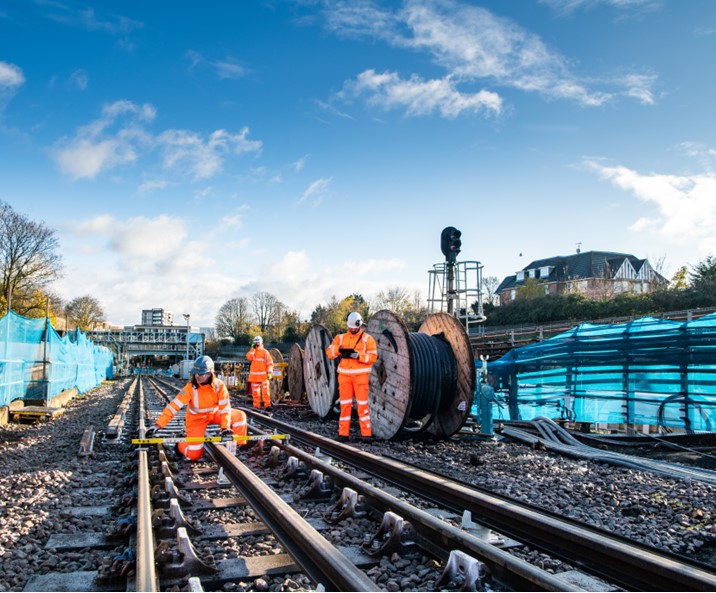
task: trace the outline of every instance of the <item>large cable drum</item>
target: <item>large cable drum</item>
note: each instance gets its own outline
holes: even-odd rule
[[[457,374],[457,382],[448,392],[444,392],[436,415],[427,427],[427,431],[437,438],[445,438],[451,436],[460,430],[467,420],[471,412],[476,384],[476,375],[474,355],[468,336],[462,324],[453,316],[446,313],[436,313],[428,316],[419,329],[419,334],[424,334],[446,341],[454,358]]]
[[[274,375],[269,381],[270,398],[272,403],[275,403],[281,400],[284,394],[283,389],[283,380],[276,375]],[[282,352],[276,348],[271,348],[269,351],[274,364],[274,373],[281,368],[279,366],[284,362]],[[282,378],[283,373],[281,373]]]
[[[288,390],[291,398],[297,401],[302,401],[305,397],[305,385],[303,371],[303,365],[304,351],[298,344],[294,343],[291,348],[289,355],[288,368]]]
[[[437,438],[446,438],[458,431],[468,418],[472,404],[475,384],[474,358],[468,337],[462,325],[451,315],[440,313],[429,315],[416,334],[408,332],[403,322],[393,313],[383,309],[371,317],[366,331],[375,338],[378,350],[378,359],[371,372],[369,403],[373,433],[376,437],[388,439],[426,432]]]
[[[305,343],[303,362],[303,372],[305,388],[309,406],[321,418],[326,417],[332,409],[338,395],[336,370],[338,361],[328,359],[325,350],[333,342],[333,337],[330,331],[322,325],[314,325],[309,331]]]

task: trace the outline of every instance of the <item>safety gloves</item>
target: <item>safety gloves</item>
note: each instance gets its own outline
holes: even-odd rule
[[[157,425],[154,425],[145,430],[145,438],[154,438],[158,432],[159,428]]]
[[[220,432],[220,436],[223,438],[228,438],[233,436],[233,431],[232,433],[231,429],[225,428],[227,429],[222,429]]]

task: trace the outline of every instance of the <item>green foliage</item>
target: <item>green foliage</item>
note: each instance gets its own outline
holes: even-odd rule
[[[359,312],[366,323],[370,312],[369,306],[360,294],[353,294],[339,301],[334,295],[327,306],[320,305],[315,308],[311,315],[310,324],[315,325],[319,324],[325,327],[334,335],[345,332],[346,330],[346,319],[349,313],[353,311]]]
[[[623,293],[611,298],[595,300],[578,293],[556,296],[543,296],[530,299],[518,299],[504,306],[484,305],[484,311],[487,318],[486,325],[493,326],[550,323],[560,321],[583,321],[622,317],[644,316],[669,311],[675,311],[716,306],[716,283],[705,282],[687,289],[675,288],[663,288],[648,294]]]
[[[702,290],[704,289],[711,290],[716,286],[716,257],[709,255],[694,266],[693,267],[691,273],[689,274],[692,288]]]

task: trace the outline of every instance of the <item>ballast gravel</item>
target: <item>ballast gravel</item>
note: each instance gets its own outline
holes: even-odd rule
[[[615,533],[716,566],[716,488],[694,480],[676,480],[646,472],[601,463],[573,459],[504,439],[495,441],[451,440],[432,442],[379,442],[360,446],[416,465],[580,520]],[[120,404],[129,379],[106,382],[69,402],[62,416],[35,424],[10,424],[0,427],[0,591],[22,591],[31,575],[55,571],[67,572],[99,570],[108,557],[123,550],[64,552],[45,547],[51,535],[107,530],[107,520],[97,516],[75,515],[68,511],[73,507],[110,505],[116,501],[116,492],[126,488],[115,453],[101,445],[102,432]],[[327,437],[337,435],[337,420],[323,419],[279,405],[275,407],[275,416]],[[95,451],[88,457],[77,455],[83,431],[90,423],[97,432]],[[307,583],[299,581],[254,583],[254,590],[306,590]],[[556,562],[528,549],[524,557],[548,570],[558,570]],[[382,585],[388,590],[411,590],[409,581]]]
[[[498,440],[459,439],[391,442],[360,445],[374,453],[380,453],[420,467],[563,515],[628,538],[716,567],[716,486],[689,479],[672,479],[656,474],[603,463],[571,458],[505,439]],[[334,437],[337,433],[337,420],[318,419],[309,414],[296,415],[295,421],[301,428],[325,436]],[[541,560],[542,568],[550,570],[552,562]],[[290,421],[277,407],[282,420]]]

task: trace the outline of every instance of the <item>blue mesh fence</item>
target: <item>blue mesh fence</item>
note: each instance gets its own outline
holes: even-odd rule
[[[113,378],[113,352],[105,347],[97,346],[78,330],[61,337],[45,319],[29,319],[11,312],[0,318],[0,405],[7,405],[16,399],[49,399],[74,386],[82,393],[100,384],[103,380]]]
[[[716,431],[716,313],[688,322],[678,322],[646,317],[622,324],[604,325],[586,323],[545,341],[514,349],[498,360],[488,364],[488,373],[496,389],[497,401],[494,412],[495,419],[528,420],[539,416],[560,417],[583,422],[657,425],[693,431]]]

